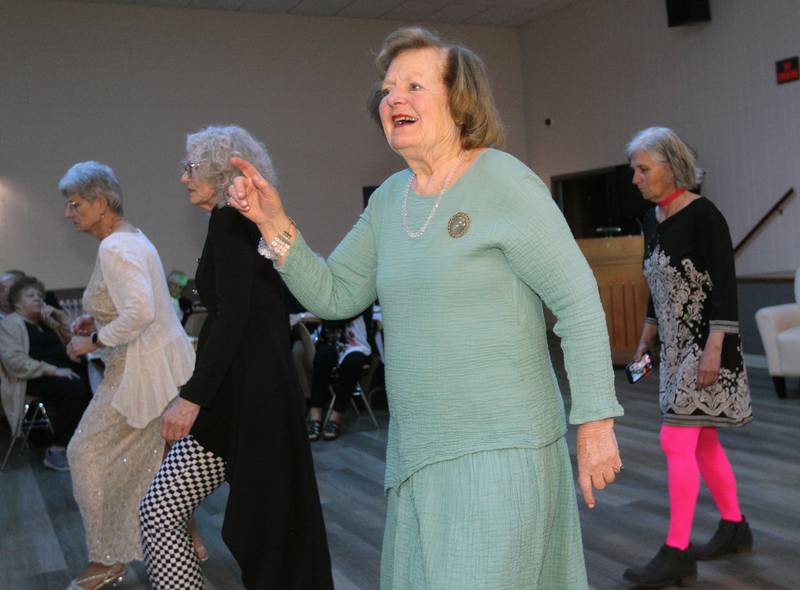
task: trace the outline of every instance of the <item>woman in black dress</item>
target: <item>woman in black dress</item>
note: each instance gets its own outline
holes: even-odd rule
[[[625,578],[650,587],[693,581],[696,576],[696,559],[714,559],[730,553],[750,551],[752,544],[750,529],[740,511],[734,474],[717,436],[717,427],[741,426],[752,420],[752,407],[739,334],[734,257],[728,226],[722,214],[710,201],[690,191],[698,185],[701,177],[693,151],[670,129],[657,127],[643,130],[632,139],[626,152],[634,172],[633,181],[646,199],[657,205],[644,216],[645,253],[644,272],[652,295],[635,361],[655,345],[656,336],[660,347],[660,405],[663,417],[661,444],[667,460],[670,504],[670,527],[665,543],[647,566],[625,570]],[[722,516],[717,531],[709,543],[690,549],[690,533],[702,475]]]
[[[302,397],[298,392],[288,345],[289,320],[283,302],[282,281],[270,262],[255,251],[260,235],[255,225],[225,205],[225,190],[238,171],[229,164],[231,155],[254,159],[259,170],[274,180],[275,174],[266,148],[240,127],[208,127],[187,137],[187,158],[181,178],[192,204],[210,212],[208,233],[196,275],[196,285],[201,301],[210,312],[199,337],[195,372],[171,408],[164,414],[162,436],[174,444],[140,506],[143,546],[148,572],[154,588],[202,589],[204,580],[185,525],[194,508],[226,479],[231,485],[222,532],[224,540],[241,567],[243,583],[247,589],[326,590],[333,587],[325,530],[304,422]]]

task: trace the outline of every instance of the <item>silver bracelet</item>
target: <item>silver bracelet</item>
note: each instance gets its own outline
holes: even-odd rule
[[[259,254],[270,260],[278,260],[286,256],[292,244],[292,237],[288,230],[293,226],[297,227],[293,219],[289,218],[290,222],[290,228],[281,232],[268,243],[262,236],[259,241],[257,248]]]
[[[275,253],[269,246],[262,236],[258,243],[257,250],[260,255],[270,260],[276,260],[279,258]]]

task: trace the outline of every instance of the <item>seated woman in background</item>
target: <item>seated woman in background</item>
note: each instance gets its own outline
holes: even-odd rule
[[[193,306],[192,301],[188,298],[183,296],[183,292],[189,281],[188,276],[183,272],[179,270],[174,270],[168,274],[167,280],[172,306],[181,324],[185,325],[187,319],[192,312]]]
[[[321,324],[314,358],[308,426],[308,439],[314,443],[322,438],[326,441],[332,441],[339,437],[345,412],[363,367],[368,360],[371,353],[366,324],[363,313],[353,318],[342,321],[326,321]],[[336,396],[331,413],[323,428],[323,409],[330,397],[330,387],[334,368],[338,377],[333,387]],[[371,305],[367,311],[371,317]]]
[[[37,278],[28,276],[15,281],[8,293],[8,299],[13,312],[0,321],[0,358],[6,373],[2,396],[3,406],[13,431],[22,419],[26,395],[37,397],[47,405],[54,431],[53,444],[45,451],[44,466],[61,471],[70,470],[66,455],[66,447],[74,432],[79,421],[91,398],[91,392],[83,366],[70,360],[66,352],[65,339],[67,319],[64,313],[44,304],[45,287]]]

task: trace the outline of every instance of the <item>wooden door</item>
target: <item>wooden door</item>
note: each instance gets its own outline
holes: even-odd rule
[[[620,366],[629,362],[639,342],[647,307],[649,291],[642,272],[643,249],[644,245],[642,236],[625,236],[619,237],[580,239],[577,242],[595,275],[606,318],[609,334],[613,363]]]

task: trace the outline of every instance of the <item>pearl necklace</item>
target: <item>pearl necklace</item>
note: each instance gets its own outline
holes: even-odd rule
[[[419,230],[411,230],[408,224],[408,212],[407,207],[409,191],[412,183],[417,175],[412,174],[405,188],[402,203],[402,210],[403,226],[406,233],[410,238],[415,239],[419,238],[424,234],[438,209],[443,196],[447,189],[451,179],[461,161],[465,152],[461,151],[455,163],[448,173],[436,200],[425,222]]]

